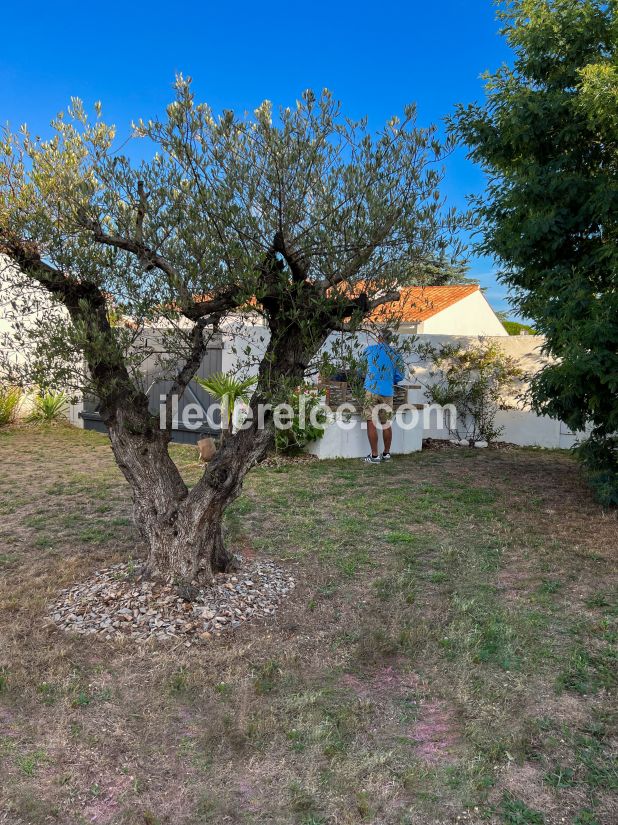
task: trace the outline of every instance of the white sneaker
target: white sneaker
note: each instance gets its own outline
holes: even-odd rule
[[[383,461],[389,461],[393,458],[392,457],[389,451],[388,453],[382,453],[380,457],[380,460]]]
[[[362,459],[364,463],[377,464],[381,463],[381,458],[378,456],[373,456],[372,454],[368,454],[364,459]]]

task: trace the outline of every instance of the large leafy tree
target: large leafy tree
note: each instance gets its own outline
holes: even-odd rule
[[[239,494],[245,473],[263,456],[273,435],[270,413],[261,429],[256,405],[277,400],[302,380],[331,330],[356,330],[378,305],[398,298],[397,287],[410,281],[415,271],[442,271],[454,224],[439,195],[441,147],[433,129],[417,129],[413,107],[408,107],[402,119],[393,118],[377,136],[369,133],[365,123],[342,117],[339,105],[326,90],[318,98],[308,91],[295,106],[274,113],[266,101],[248,118],[226,111],[219,115],[195,101],[190,82],[180,76],[165,118],[135,124],[134,135],[147,159],[137,163],[99,114],[91,122],[79,101],[53,123],[54,135],[48,140],[7,133],[2,146],[0,173],[0,250],[13,265],[4,269],[22,288],[18,316],[35,310],[32,285],[42,288],[53,300],[22,333],[30,341],[29,373],[44,381],[96,393],[117,463],[132,487],[135,519],[149,547],[146,573],[172,575],[188,590],[210,580],[213,571],[227,569],[234,561],[222,538],[222,511]],[[172,421],[172,395],[183,393],[205,354],[210,334],[249,304],[264,315],[270,336],[251,403],[252,423],[226,440],[196,485],[189,491],[168,451]],[[166,329],[167,375],[171,380],[165,428],[149,410],[138,366],[147,353],[135,344],[138,332],[153,324]],[[131,319],[129,326],[116,323],[119,313]],[[82,374],[81,356],[89,369]]]
[[[546,337],[546,348],[557,359],[536,376],[531,387],[536,410],[564,420],[575,430],[592,423],[594,439],[612,445],[610,434],[618,429],[618,22],[614,0],[516,0],[502,6],[503,31],[516,56],[513,63],[486,77],[486,103],[459,107],[453,122],[454,131],[470,148],[470,156],[482,165],[488,176],[486,194],[474,202],[483,232],[482,251],[498,258],[502,264],[502,279],[512,289],[518,310],[533,321],[536,331]]]

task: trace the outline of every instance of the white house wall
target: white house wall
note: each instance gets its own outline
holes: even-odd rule
[[[20,275],[19,271],[7,256],[0,254],[0,351],[13,364],[17,366],[26,360],[27,352],[15,341],[15,330],[12,319],[15,314],[14,301],[19,308],[23,296],[28,295],[27,305],[35,308],[27,315],[20,315],[20,321],[26,329],[35,329],[40,319],[53,311],[59,311],[54,304],[46,290],[34,287]],[[32,408],[32,393],[25,394],[18,412],[20,417],[26,416]]]
[[[508,337],[508,334],[481,291],[477,290],[422,322],[418,326],[417,331],[422,334],[457,335]]]

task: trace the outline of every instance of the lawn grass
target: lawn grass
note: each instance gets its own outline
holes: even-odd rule
[[[617,624],[616,516],[595,506],[567,453],[529,450],[452,450],[418,453],[375,468],[352,461],[310,462],[254,469],[227,517],[228,541],[247,556],[270,558],[293,572],[299,585],[274,620],[255,623],[198,648],[93,640],[65,635],[44,623],[46,607],[60,589],[89,576],[97,568],[138,556],[141,550],[131,519],[128,490],[113,462],[106,437],[61,426],[26,426],[0,430],[0,823],[102,823],[124,825],[219,823],[314,825],[472,823],[608,825],[618,821],[615,698]],[[200,476],[194,447],[171,447],[189,483]]]

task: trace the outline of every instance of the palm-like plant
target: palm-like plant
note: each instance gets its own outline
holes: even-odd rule
[[[64,392],[42,391],[33,398],[33,407],[26,420],[30,422],[48,422],[64,418],[68,407],[68,397]]]
[[[0,385],[0,426],[4,426],[11,423],[15,420],[22,398],[21,390],[17,387],[9,385]]]
[[[196,378],[197,383],[202,387],[212,396],[221,401],[222,408],[221,415],[222,439],[225,432],[231,430],[232,418],[235,405],[238,401],[248,402],[251,394],[249,391],[257,380],[256,376],[242,379],[219,371],[204,379]]]

